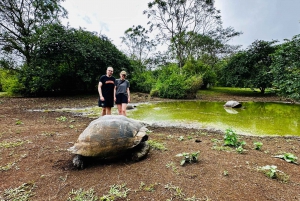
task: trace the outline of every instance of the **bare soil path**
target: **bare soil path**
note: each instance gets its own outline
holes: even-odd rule
[[[300,158],[300,138],[294,137],[266,137],[240,136],[240,141],[245,141],[244,152],[240,154],[233,148],[223,145],[223,133],[195,129],[150,127],[149,140],[161,146],[153,146],[147,158],[139,162],[133,162],[127,159],[117,161],[97,162],[91,163],[85,170],[75,170],[72,165],[72,155],[66,150],[76,141],[79,134],[87,127],[92,119],[75,116],[70,113],[44,112],[29,112],[28,109],[50,109],[68,107],[83,107],[97,105],[97,96],[87,96],[83,97],[33,98],[0,98],[0,200],[26,200],[26,196],[31,200],[81,200],[99,200],[119,200],[226,200],[263,201],[300,200],[300,166],[272,156],[285,153],[291,153]],[[183,157],[175,157],[181,153],[195,153],[199,151],[198,162],[179,165]],[[201,96],[202,100],[224,101],[231,100],[254,100],[250,97],[230,97],[222,96],[216,97]],[[162,99],[150,98],[147,94],[137,93],[132,95],[132,102],[153,101]],[[273,179],[268,177],[259,169],[268,165],[274,165],[277,177]],[[281,101],[276,97],[255,98],[255,101]],[[261,150],[254,150],[253,142],[263,142]]]

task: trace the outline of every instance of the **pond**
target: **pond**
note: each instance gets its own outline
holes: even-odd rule
[[[224,131],[228,128],[230,128],[241,134],[260,135],[300,136],[300,105],[295,104],[275,103],[251,102],[246,102],[242,103],[243,107],[238,109],[232,108],[224,108],[223,106],[226,102],[213,102],[191,101],[182,101],[178,102],[162,102],[143,104],[138,104],[134,110],[128,110],[128,117],[140,120],[149,123],[166,126],[179,125],[188,127],[203,128],[212,128]]]
[[[131,118],[136,119],[151,125],[168,126],[179,126],[192,128],[211,129],[224,131],[229,128],[235,131],[239,134],[252,135],[269,135],[292,136],[300,136],[300,104],[298,104],[252,102],[242,102],[242,108],[223,108],[224,102],[183,101],[175,101],[173,102],[156,102],[133,104],[137,107],[131,110],[127,110],[127,116]],[[97,107],[90,107],[88,108],[65,108],[54,110],[76,113],[93,118],[99,117],[101,113],[101,108]],[[112,115],[117,115],[117,110],[115,106],[112,110]]]

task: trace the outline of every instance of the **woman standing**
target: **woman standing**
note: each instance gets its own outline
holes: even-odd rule
[[[119,115],[123,115],[126,116],[126,109],[127,105],[130,101],[130,89],[129,91],[130,84],[128,80],[126,80],[126,73],[125,71],[121,71],[120,75],[120,79],[117,79],[115,83],[115,100],[118,110]]]

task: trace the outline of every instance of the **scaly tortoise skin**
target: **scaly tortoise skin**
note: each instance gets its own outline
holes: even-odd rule
[[[84,169],[84,157],[96,157],[104,159],[108,159],[115,158],[120,156],[124,153],[132,150],[132,158],[135,160],[139,160],[143,157],[149,153],[150,147],[146,141],[148,140],[148,135],[146,134],[147,128],[141,123],[133,119],[126,117],[122,115],[106,115],[92,121],[88,126],[79,136],[77,142],[67,150],[76,155],[73,160],[74,167]]]

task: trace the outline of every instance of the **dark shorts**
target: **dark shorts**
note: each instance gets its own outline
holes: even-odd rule
[[[128,104],[128,96],[124,95],[126,94],[120,93],[122,94],[117,94],[116,97],[116,104],[120,104],[124,103]]]
[[[113,98],[108,98],[104,97],[104,101],[101,101],[99,96],[98,102],[98,106],[101,107],[114,107],[114,102]]]

